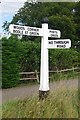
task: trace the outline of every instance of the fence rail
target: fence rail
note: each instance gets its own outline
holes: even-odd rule
[[[74,67],[70,69],[66,69],[54,71],[49,71],[50,73],[53,72],[51,73],[56,72],[61,72],[72,71],[79,70],[80,68],[76,67],[78,68],[74,68]]]
[[[18,73],[21,75],[20,81],[27,80],[37,80],[38,84],[39,82],[39,77],[40,71],[39,73],[36,69],[35,72],[22,72]],[[79,72],[80,68],[78,67],[74,68],[74,67],[70,69],[57,70],[55,71],[49,71],[49,73],[59,73],[64,72],[71,71],[75,72],[73,71],[78,70],[77,72]]]

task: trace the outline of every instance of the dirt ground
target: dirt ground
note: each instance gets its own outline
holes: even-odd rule
[[[0,104],[3,103],[4,103],[10,100],[23,99],[27,97],[29,97],[33,95],[37,95],[36,94],[38,95],[39,89],[39,84],[37,85],[38,84],[34,85],[28,85],[16,87],[7,89],[3,89],[1,90],[0,88]],[[54,82],[50,83],[50,92],[54,90],[57,90],[63,87],[64,88],[72,88],[70,89],[74,88],[78,88],[78,79],[74,80],[69,80]]]

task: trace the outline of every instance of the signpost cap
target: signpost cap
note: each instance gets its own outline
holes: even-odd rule
[[[46,17],[42,19],[42,23],[49,23],[49,21],[47,17]]]

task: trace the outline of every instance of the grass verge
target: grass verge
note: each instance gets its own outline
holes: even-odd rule
[[[78,118],[79,105],[78,100],[78,90],[76,88],[72,89],[62,88],[58,91],[59,90],[51,92],[46,100],[40,100],[39,101],[38,96],[34,96],[29,98],[23,99],[25,100],[12,101],[8,102],[4,104],[3,103],[2,110],[2,117],[5,118]]]
[[[59,73],[55,73],[51,75],[51,81],[58,81],[62,80],[75,79],[77,78],[78,79],[80,75],[80,73],[76,72],[68,71],[70,72],[65,73],[67,72],[63,73],[64,72]]]

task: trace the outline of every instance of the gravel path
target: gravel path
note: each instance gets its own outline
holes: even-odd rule
[[[0,91],[0,104],[1,102],[1,93],[2,93],[2,103],[4,103],[10,100],[21,99],[25,99],[23,98],[29,97],[33,95],[37,95],[35,94],[39,95],[38,94],[39,85],[25,85],[27,86],[14,87],[16,88],[3,89],[2,92],[1,92],[1,88]],[[57,90],[63,87],[64,88],[78,88],[78,80],[64,80],[66,81],[61,81],[50,83],[50,91],[55,90]]]

